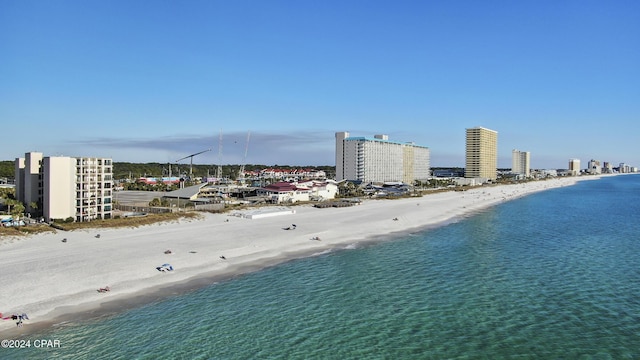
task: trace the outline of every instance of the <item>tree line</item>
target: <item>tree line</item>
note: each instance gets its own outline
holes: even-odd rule
[[[114,162],[112,171],[115,180],[124,179],[136,179],[143,176],[150,177],[168,177],[171,169],[171,176],[178,177],[185,175],[189,175],[192,170],[192,177],[204,177],[208,176],[212,177],[217,175],[217,165],[210,165],[194,164],[192,168],[189,164],[148,163],[147,163]],[[245,171],[261,170],[265,168],[296,169],[300,168],[322,170],[326,172],[329,177],[335,174],[335,166],[310,166],[274,165],[246,164]],[[0,161],[0,178],[15,179],[15,168],[14,161]],[[229,164],[227,165],[222,165],[222,176],[234,180],[236,179],[241,166]]]
[[[15,171],[14,166],[14,161],[0,161],[0,178],[9,178],[13,179]]]
[[[141,164],[137,163],[114,162],[113,169],[113,175],[116,180],[129,178],[134,179],[141,177],[167,177],[171,174],[172,177],[186,176],[190,175],[194,177],[213,177],[217,176],[218,165],[211,165],[193,164],[193,166],[186,164],[148,163]],[[315,166],[309,165],[303,166],[279,165],[248,164],[244,166],[245,171],[258,171],[267,168],[292,169],[312,169],[325,171],[327,176],[335,174],[335,166]],[[222,177],[235,180],[241,167],[240,165],[227,164],[221,166],[222,173]]]

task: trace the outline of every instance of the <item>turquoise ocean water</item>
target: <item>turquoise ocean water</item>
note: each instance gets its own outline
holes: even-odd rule
[[[360,245],[318,256],[297,260],[117,314],[56,327],[26,338],[58,340],[61,348],[0,349],[1,359],[452,359],[640,359],[640,176],[628,175],[581,182],[576,185],[542,192],[496,206],[459,222],[374,244]]]

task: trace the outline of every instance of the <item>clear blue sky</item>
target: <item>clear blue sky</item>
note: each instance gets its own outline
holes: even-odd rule
[[[211,148],[210,152],[194,157],[194,164],[238,164],[244,157],[247,132],[251,132],[246,160],[247,164],[334,165],[335,131],[348,131],[355,136],[389,135],[390,141],[411,141],[431,148],[432,166],[464,166],[465,128],[481,126],[498,131],[499,167],[511,167],[511,149],[530,151],[533,168],[566,168],[570,158],[580,158],[584,167],[589,159],[640,166],[640,1],[265,1],[90,1],[0,0],[0,160],[12,160],[34,150],[50,155],[113,157],[114,161],[143,162],[173,162],[182,157]],[[223,134],[221,161],[218,150],[220,130]]]

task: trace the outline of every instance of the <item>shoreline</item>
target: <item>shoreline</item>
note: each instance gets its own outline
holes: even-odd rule
[[[365,200],[362,204],[350,207],[319,209],[309,205],[297,206],[294,214],[257,219],[246,219],[226,214],[205,214],[203,219],[150,225],[131,229],[100,229],[100,239],[93,237],[98,230],[84,230],[61,234],[40,234],[18,240],[0,239],[0,270],[3,274],[0,284],[5,290],[0,296],[0,311],[6,316],[16,313],[27,313],[30,319],[20,328],[11,320],[0,322],[0,335],[17,338],[64,324],[116,314],[153,302],[194,291],[213,284],[294,260],[343,249],[356,245],[387,241],[414,232],[440,227],[463,219],[492,206],[541,191],[572,185],[580,181],[601,179],[600,175],[580,178],[563,178],[519,184],[471,188],[467,190],[428,194],[421,197],[386,200]],[[162,274],[154,268],[166,262],[173,264],[175,271]],[[107,285],[113,289],[107,293],[98,293],[97,289]],[[297,224],[297,229],[290,232],[282,229],[292,223]],[[66,244],[59,240],[64,237],[69,238]],[[314,236],[320,237],[321,241],[311,240]],[[169,248],[174,254],[163,254]]]

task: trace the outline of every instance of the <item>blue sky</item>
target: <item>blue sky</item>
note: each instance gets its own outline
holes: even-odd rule
[[[31,150],[51,155],[112,157],[114,161],[143,162],[173,162],[192,153],[213,149],[194,158],[197,164],[241,164],[245,155],[247,133],[251,131],[246,160],[248,164],[334,165],[335,131],[348,131],[356,137],[387,133],[392,141],[411,141],[431,148],[432,166],[464,166],[465,128],[481,126],[498,131],[499,167],[511,167],[511,149],[530,151],[533,168],[566,168],[569,158],[580,158],[585,166],[589,159],[640,166],[640,1],[368,1],[63,1],[0,0],[0,122],[3,126],[0,144],[0,160],[12,160]],[[222,155],[218,152],[220,131],[223,135]]]

